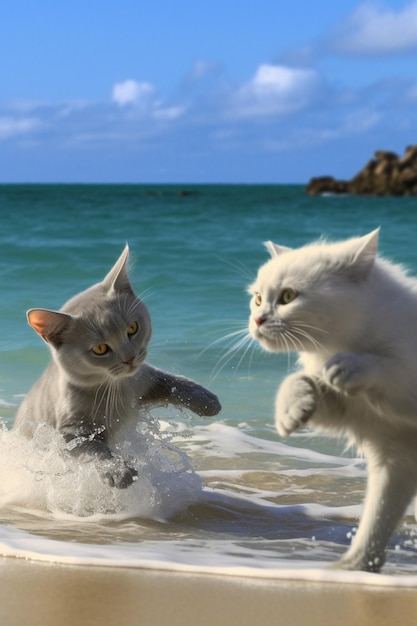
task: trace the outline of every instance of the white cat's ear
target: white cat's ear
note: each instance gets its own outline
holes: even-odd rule
[[[286,252],[290,251],[292,249],[287,247],[276,244],[271,241],[265,241],[264,244],[270,254],[272,258],[275,258]]]
[[[354,244],[355,246],[354,255],[352,265],[356,270],[360,276],[366,275],[369,271],[374,263],[377,253],[380,227],[367,235],[356,239]]]
[[[106,276],[103,282],[110,291],[112,289],[117,292],[125,292],[132,293],[132,289],[127,274],[127,265],[129,257],[129,247],[127,243],[122,253],[110,271]]]
[[[47,342],[57,347],[63,344],[62,334],[69,326],[72,320],[71,316],[67,314],[55,311],[43,309],[32,309],[27,312],[27,317],[29,325]]]

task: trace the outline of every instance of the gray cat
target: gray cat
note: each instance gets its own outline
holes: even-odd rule
[[[27,314],[29,323],[48,344],[51,350],[52,358],[47,368],[23,400],[17,414],[14,426],[30,437],[38,423],[46,423],[57,429],[64,437],[69,452],[84,459],[96,459],[100,461],[102,479],[105,483],[118,488],[128,488],[138,473],[111,449],[111,440],[124,421],[140,417],[140,407],[171,404],[189,409],[201,416],[215,416],[222,408],[216,396],[192,380],[162,371],[144,362],[151,333],[151,320],[146,306],[133,292],[126,272],[129,250],[127,245],[122,254],[103,281],[73,297],[58,311],[31,309]]]

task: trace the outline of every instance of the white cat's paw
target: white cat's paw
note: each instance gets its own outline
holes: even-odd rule
[[[315,412],[317,407],[318,396],[316,387],[314,381],[306,376],[297,374],[289,377],[283,382],[278,392],[276,400],[275,423],[279,435],[285,437],[300,427],[305,425]]]
[[[330,358],[324,366],[323,375],[324,380],[330,385],[342,391],[351,392],[361,386],[362,370],[360,356],[346,353],[339,353]]]
[[[363,555],[351,555],[353,556],[346,555],[333,563],[329,567],[332,569],[339,569],[353,571],[363,571],[375,573],[379,573],[385,562],[385,558],[383,554],[379,557],[367,558]]]

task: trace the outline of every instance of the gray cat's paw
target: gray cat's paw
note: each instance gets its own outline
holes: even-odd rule
[[[324,380],[333,387],[346,392],[354,391],[356,389],[361,385],[361,379],[362,373],[361,363],[357,355],[346,353],[339,353],[330,358],[324,366],[323,375]]]
[[[198,402],[195,411],[198,415],[205,417],[211,417],[217,415],[221,410],[221,403],[216,395],[203,388],[203,392],[199,394]]]
[[[137,479],[138,473],[134,468],[129,467],[122,461],[118,460],[107,467],[109,468],[101,472],[101,479],[106,485],[120,489],[124,489],[128,487]]]
[[[187,390],[181,390],[181,392],[178,396],[185,407],[189,409],[200,416],[207,417],[211,417],[217,415],[220,411],[222,407],[217,396],[202,386],[193,383]]]
[[[292,433],[293,431],[306,424],[316,411],[318,399],[317,390],[314,382],[306,376],[294,375],[284,380],[278,392],[276,400],[275,423],[279,435],[285,437]]]

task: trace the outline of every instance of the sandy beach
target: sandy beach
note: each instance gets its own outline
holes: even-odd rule
[[[417,613],[417,589],[380,588],[336,583],[319,583],[267,580],[146,570],[65,565],[36,562],[13,558],[3,557],[0,562],[0,622],[2,626],[102,626],[110,625],[127,626],[182,626],[194,624],[201,626],[235,625],[244,626],[254,625],[317,626],[322,624],[381,626],[390,625],[415,626]]]

